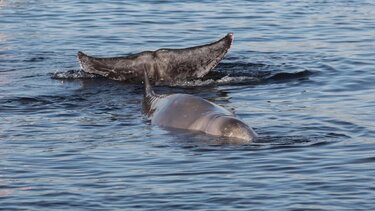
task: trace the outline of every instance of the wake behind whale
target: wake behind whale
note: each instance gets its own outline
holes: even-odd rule
[[[168,84],[168,86],[185,87],[213,86],[220,85],[253,85],[269,83],[279,83],[297,80],[306,80],[315,73],[315,71],[307,70],[303,70],[295,72],[289,72],[282,70],[278,67],[273,65],[268,65],[262,64],[230,62],[231,63],[220,63],[215,70],[210,72],[202,78],[189,80],[177,80]],[[62,71],[57,71],[50,75],[52,79],[68,81],[73,80],[89,80],[98,79],[103,77],[95,74],[91,74],[77,69]]]

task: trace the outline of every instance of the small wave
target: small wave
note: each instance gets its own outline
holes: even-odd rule
[[[217,67],[217,69],[221,70],[230,71],[246,70],[257,71],[262,71],[271,69],[274,67],[271,65],[269,65],[261,63],[256,63],[240,62],[236,61],[238,62],[224,62],[220,63]]]
[[[244,83],[259,83],[260,81],[260,79],[255,77],[244,76],[234,77],[228,76],[226,76],[216,81],[217,84],[223,85],[237,83],[235,84]]]
[[[205,79],[199,79],[191,81],[178,81],[171,84],[169,85],[171,86],[188,87],[207,86],[222,85],[226,85],[253,84],[257,84],[261,82],[258,78],[245,76],[232,77],[227,75],[217,79],[209,79],[203,80]]]
[[[70,70],[62,72],[58,71],[54,73],[53,74],[51,77],[53,79],[67,80],[72,79],[86,79],[99,78],[99,76],[93,74],[87,73],[81,70]]]
[[[305,71],[293,72],[295,73],[282,72],[274,74],[267,78],[265,79],[268,81],[281,81],[290,80],[305,79],[312,75],[313,73],[314,72],[307,70],[303,70]]]
[[[198,86],[202,86],[225,85],[250,85],[268,83],[276,83],[294,80],[308,79],[307,78],[314,73],[308,70],[303,71],[291,73],[283,72],[271,74],[267,73],[262,73],[264,74],[258,72],[257,74],[252,73],[248,74],[244,72],[242,76],[237,74],[237,76],[226,75],[222,75],[219,77],[216,75],[211,78],[209,76],[202,79],[195,80],[191,81],[178,81],[169,85],[172,86],[193,87]]]
[[[43,61],[47,59],[46,57],[38,56],[39,57],[34,57],[27,59],[24,60],[24,62],[39,62]]]

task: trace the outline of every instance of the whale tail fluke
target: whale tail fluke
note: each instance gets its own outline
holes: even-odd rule
[[[84,57],[84,56],[88,56],[81,51],[78,51],[77,55],[78,59],[80,59]]]
[[[114,80],[140,83],[143,79],[142,74],[143,69],[149,70],[148,73],[151,74],[151,83],[168,84],[174,84],[176,80],[186,81],[204,77],[210,71],[222,60],[231,47],[234,37],[233,33],[228,33],[226,36],[212,43],[191,47],[176,49],[163,48],[155,51],[145,51],[127,56],[111,57],[99,57],[87,55],[81,51],[77,51],[77,57],[82,71],[88,73],[99,75]]]
[[[79,62],[81,70],[83,70],[85,72],[92,73],[96,73],[92,71],[90,71],[92,64],[91,66],[91,61],[88,55],[87,55],[81,51],[78,51],[77,56],[77,58]]]
[[[77,58],[80,63],[82,62],[86,62],[90,59],[89,56],[81,51],[78,51],[77,54]]]

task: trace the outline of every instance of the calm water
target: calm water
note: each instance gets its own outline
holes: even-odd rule
[[[9,210],[115,210],[149,209],[158,210],[177,209],[200,210],[375,210],[375,4],[372,0],[278,1],[168,1],[88,1],[62,0],[58,1],[0,0],[0,209]],[[99,56],[115,56],[167,47],[179,48],[208,43],[223,36],[228,32],[235,32],[235,45],[209,78],[175,87],[156,87],[158,93],[189,93],[203,97],[232,110],[262,136],[257,143],[246,145],[221,144],[214,138],[182,131],[168,131],[149,124],[141,110],[143,86],[120,83],[100,78],[80,75],[75,55],[78,50]]]

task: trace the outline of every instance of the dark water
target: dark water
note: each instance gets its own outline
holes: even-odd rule
[[[63,1],[1,0],[0,8],[0,209],[9,210],[134,210],[179,210],[370,210],[375,209],[375,4],[372,0],[348,1],[344,0],[312,1],[142,1]],[[220,144],[215,138],[181,131],[167,131],[149,124],[141,112],[142,86],[116,82],[80,74],[75,55],[78,50],[99,56],[115,56],[167,47],[179,48],[208,43],[223,36],[228,32],[235,32],[234,47],[211,75],[204,79],[170,87],[157,87],[159,93],[189,93],[203,97],[232,110],[261,135],[260,140],[253,144],[245,145]]]

